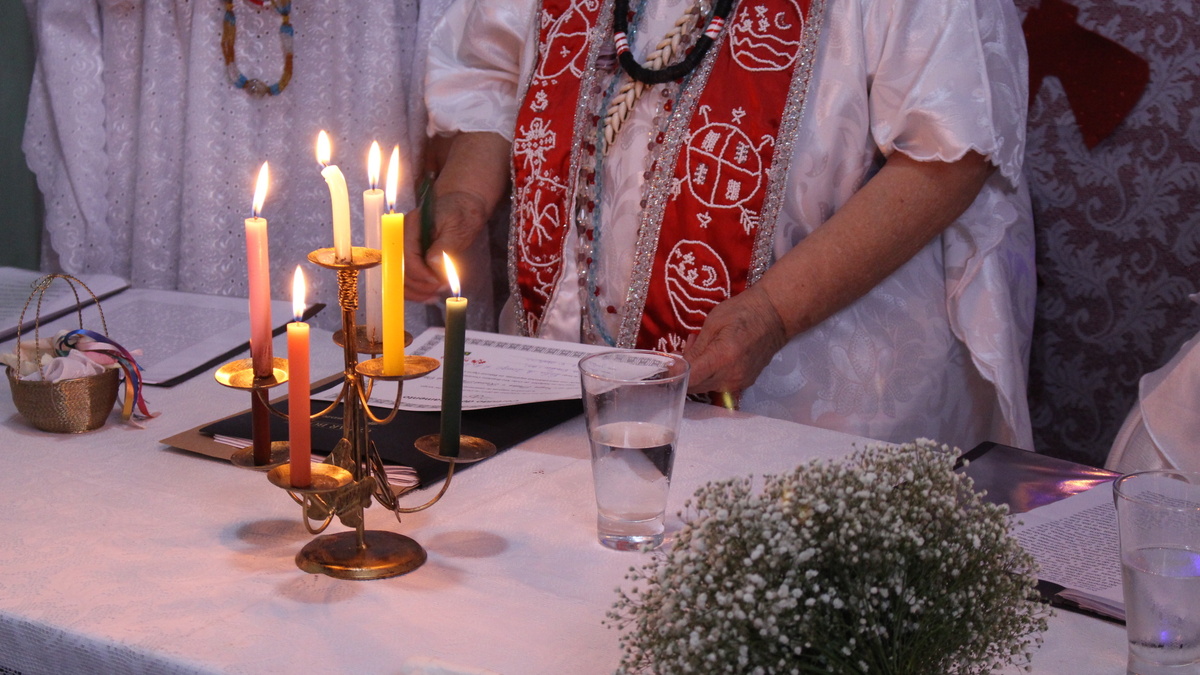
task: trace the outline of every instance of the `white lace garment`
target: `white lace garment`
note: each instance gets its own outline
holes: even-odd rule
[[[333,158],[348,182],[354,245],[364,245],[361,193],[367,189],[367,152],[372,139],[382,144],[385,164],[393,144],[400,145],[403,165],[398,210],[412,209],[424,124],[421,70],[429,29],[450,0],[425,0],[419,10],[417,0],[344,2],[292,1],[295,64],[291,82],[280,95],[256,98],[230,84],[221,48],[224,7],[222,2],[131,2],[124,0],[25,0],[38,48],[24,147],[30,166],[37,176],[46,204],[45,270],[73,273],[112,273],[129,279],[134,286],[226,295],[248,295],[243,220],[250,215],[256,173],[262,161],[270,161],[271,179],[263,215],[269,222],[272,297],[290,299],[292,271],[314,249],[333,246],[329,194],[315,156],[315,141],[320,128],[332,135]],[[246,0],[235,0],[236,65],[246,77],[276,83],[284,69],[279,16],[268,1],[263,7]],[[310,299],[330,306],[316,321],[327,328],[340,325],[334,272],[309,268]],[[491,284],[486,270],[465,282]],[[410,330],[420,330],[412,322],[424,313],[409,311]],[[472,303],[482,311],[491,295]]]

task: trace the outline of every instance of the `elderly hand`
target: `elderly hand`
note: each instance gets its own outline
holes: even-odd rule
[[[447,290],[444,275],[442,253],[459,254],[465,251],[473,241],[485,231],[487,222],[508,187],[510,144],[503,136],[489,132],[471,132],[432,140],[427,157],[427,168],[437,175],[433,189],[434,199],[434,233],[428,252],[420,249],[420,211],[415,211],[406,219],[405,246],[405,282],[406,298],[417,302],[430,302],[441,298]]]
[[[690,362],[689,393],[720,392],[738,392],[750,386],[773,357],[788,342],[783,322],[765,293],[755,287],[751,288],[717,305],[710,313],[695,340],[685,349],[684,357]]]
[[[420,210],[415,211],[406,216],[405,241],[405,295],[407,299],[419,302],[428,302],[440,299],[447,291],[442,255],[444,251],[453,257],[465,250],[485,228],[490,211],[482,199],[473,194],[459,191],[438,196],[435,205],[435,231],[429,250],[422,255],[420,244]]]

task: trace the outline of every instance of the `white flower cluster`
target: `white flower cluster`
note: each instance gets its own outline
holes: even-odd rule
[[[1037,599],[1035,562],[1009,534],[1005,507],[983,503],[968,478],[953,471],[956,453],[923,438],[903,446],[869,445],[841,463],[813,462],[788,473],[765,477],[757,490],[751,478],[709,483],[688,502],[688,521],[671,549],[627,576],[633,587],[621,591],[607,623],[623,631],[621,673],[888,673],[893,674],[984,673],[1015,661],[1026,662],[1045,628],[1049,609]]]

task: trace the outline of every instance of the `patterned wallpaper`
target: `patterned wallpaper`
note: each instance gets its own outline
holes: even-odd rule
[[[1191,0],[1069,0],[1079,10],[1077,23],[1116,42],[1150,62],[1150,77],[1146,91],[1114,133],[1088,150],[1061,81],[1047,77],[1030,108],[1027,166],[1037,225],[1039,291],[1031,361],[1030,402],[1037,451],[1091,464],[1102,464],[1119,426],[1136,398],[1139,377],[1168,361],[1180,345],[1200,328],[1200,308],[1187,297],[1200,289],[1200,46],[1200,8]],[[1018,7],[1027,11],[1037,2],[1018,0]]]

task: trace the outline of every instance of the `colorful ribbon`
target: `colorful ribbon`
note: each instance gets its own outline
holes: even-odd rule
[[[58,337],[55,347],[57,356],[65,356],[70,349],[75,349],[80,351],[104,353],[117,362],[124,371],[127,385],[132,390],[132,400],[127,393],[125,409],[129,411],[129,401],[133,400],[142,416],[149,418],[154,416],[148,409],[142,393],[142,377],[141,370],[132,354],[118,343],[103,335],[87,329],[78,329],[66,333]],[[92,342],[86,342],[80,338],[86,338]]]

